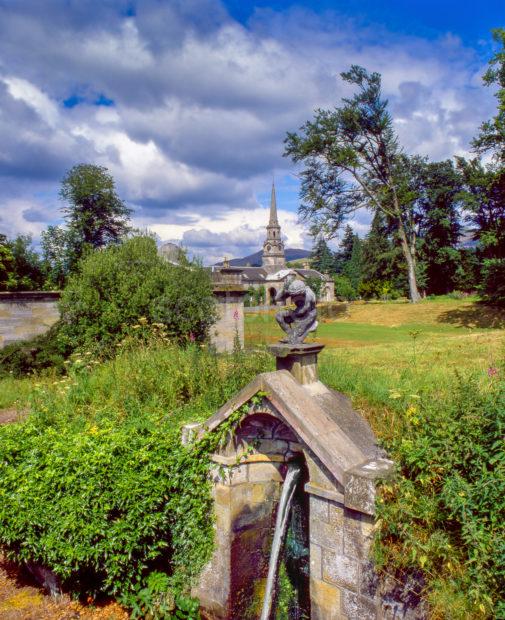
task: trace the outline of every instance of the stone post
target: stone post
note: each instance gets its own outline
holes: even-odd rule
[[[217,303],[218,320],[211,328],[211,341],[218,352],[229,352],[233,350],[235,338],[237,334],[242,348],[244,344],[244,299],[246,290],[242,282],[240,269],[231,267],[223,268],[213,274],[213,293]]]
[[[305,385],[318,382],[317,359],[318,355],[324,347],[324,345],[315,343],[306,343],[294,345],[281,343],[269,346],[269,350],[276,358],[276,370],[287,370],[297,379],[300,384]]]

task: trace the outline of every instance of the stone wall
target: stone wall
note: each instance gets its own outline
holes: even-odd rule
[[[211,341],[218,352],[233,351],[234,341],[238,332],[239,341],[242,348],[244,344],[244,293],[231,291],[216,291],[214,293],[217,303],[218,318],[216,322],[210,329]]]
[[[16,341],[26,340],[46,332],[59,318],[59,311],[57,305],[60,296],[60,292],[47,292],[36,291],[32,292],[0,292],[0,348]]]

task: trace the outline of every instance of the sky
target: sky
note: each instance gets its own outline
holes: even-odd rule
[[[310,249],[312,242],[305,224],[298,222],[297,209],[299,204],[297,171],[283,155],[283,141],[287,131],[296,131],[319,108],[333,108],[349,91],[338,76],[353,63],[382,74],[383,88],[404,150],[437,160],[459,155],[470,156],[470,142],[482,121],[492,116],[497,105],[491,91],[483,86],[481,77],[494,50],[490,30],[504,25],[504,0],[362,0],[320,1],[256,0],[0,0],[0,234],[31,234],[36,244],[45,227],[63,222],[58,191],[65,172],[78,162],[106,166],[116,181],[118,192],[133,210],[133,225],[156,232],[160,241],[177,242],[209,264],[222,258],[243,256],[260,249],[265,236],[271,184],[275,177],[280,222],[287,246]],[[365,235],[371,216],[360,211],[350,223],[359,234]]]

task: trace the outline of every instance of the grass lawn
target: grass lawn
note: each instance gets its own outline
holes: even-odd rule
[[[400,302],[339,304],[336,308],[334,318],[322,318],[314,338],[308,338],[327,345],[322,360],[332,355],[357,367],[377,370],[398,379],[406,368],[437,375],[450,369],[486,369],[495,364],[497,356],[503,355],[505,316],[503,309],[485,307],[474,301],[463,301],[443,298],[435,300],[426,300],[418,304]],[[246,345],[266,344],[278,340],[282,333],[275,321],[274,312],[247,314],[245,327]]]

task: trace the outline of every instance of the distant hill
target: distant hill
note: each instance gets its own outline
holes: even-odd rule
[[[242,258],[229,259],[230,266],[245,266],[249,265],[251,266],[260,267],[262,263],[262,249],[260,251]],[[311,252],[306,250],[301,249],[287,248],[285,251],[285,255],[286,261],[291,261],[306,258],[310,256]],[[215,264],[217,266],[222,266],[222,261]]]

